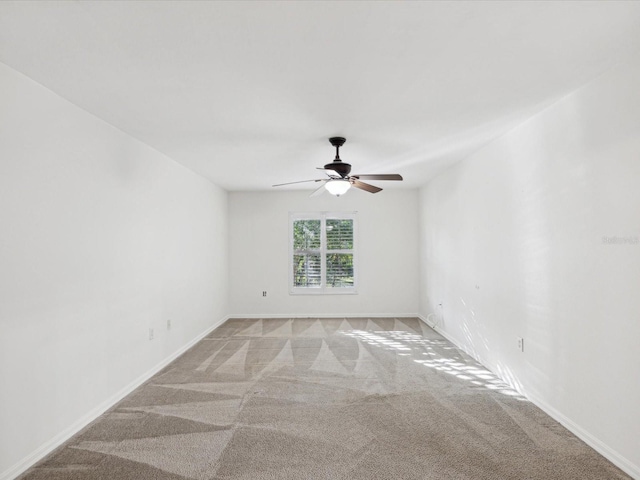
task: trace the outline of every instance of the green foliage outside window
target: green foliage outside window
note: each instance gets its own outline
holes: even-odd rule
[[[327,250],[348,249],[353,249],[353,219],[326,219],[327,243]]]
[[[354,277],[353,254],[340,254],[332,253],[327,255],[326,284],[330,287],[354,287]]]
[[[300,250],[319,249],[321,244],[321,220],[298,220],[294,222],[294,250],[298,251]]]

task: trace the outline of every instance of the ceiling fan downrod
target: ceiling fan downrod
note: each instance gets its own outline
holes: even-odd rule
[[[329,140],[332,145],[336,147],[336,156],[334,160],[335,161],[341,161],[340,157],[339,156],[339,149],[346,141],[347,140],[343,137],[331,137]]]
[[[347,177],[351,170],[351,165],[342,161],[339,156],[339,149],[347,140],[343,137],[331,137],[329,140],[332,145],[336,147],[336,156],[333,162],[325,165],[324,168],[328,170],[332,170],[334,171],[343,178]]]

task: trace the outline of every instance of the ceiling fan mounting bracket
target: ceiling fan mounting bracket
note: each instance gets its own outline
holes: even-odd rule
[[[329,138],[330,143],[335,147],[341,147],[346,141],[347,140],[343,137],[333,137]]]

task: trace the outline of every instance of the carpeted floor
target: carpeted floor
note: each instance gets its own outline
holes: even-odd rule
[[[618,479],[630,478],[427,326],[417,319],[231,319],[20,478],[25,480],[212,479],[342,479],[346,480],[401,479]]]

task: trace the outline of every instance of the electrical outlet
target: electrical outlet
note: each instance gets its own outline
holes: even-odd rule
[[[149,328],[149,340],[153,340],[154,338],[154,330],[153,328]]]
[[[171,324],[171,319],[167,319],[167,330],[170,330],[172,325]]]
[[[263,291],[262,294],[263,297],[266,297],[267,295],[267,291]]]
[[[520,350],[522,352],[524,352],[524,339],[520,337],[517,338],[517,342],[518,350]]]

